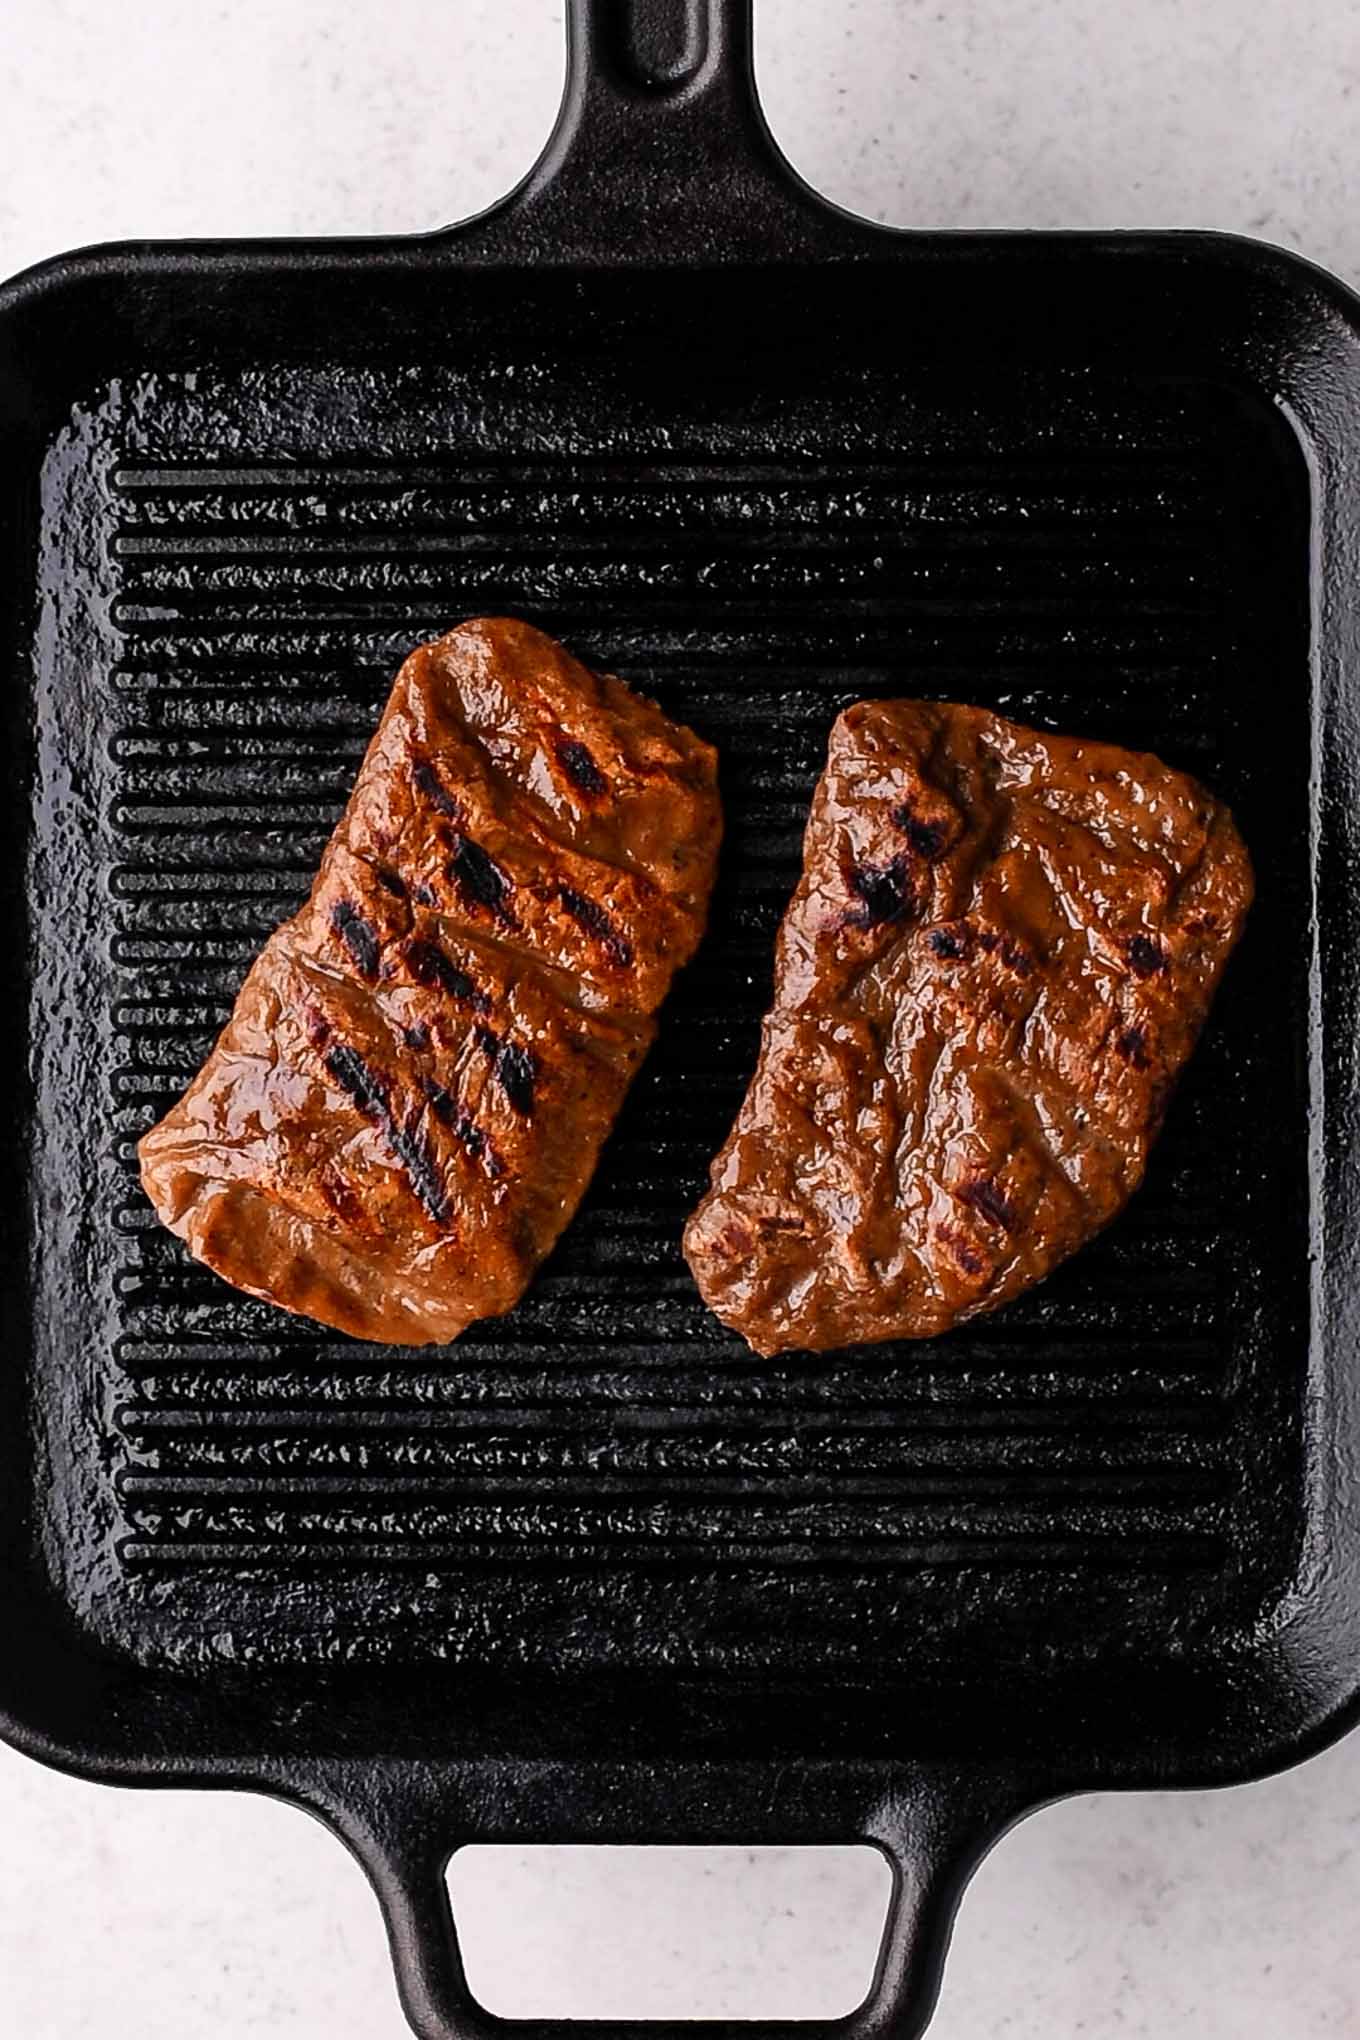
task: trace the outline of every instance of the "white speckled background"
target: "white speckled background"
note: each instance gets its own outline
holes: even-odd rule
[[[951,0],[758,0],[759,72],[772,127],[798,169],[841,203],[893,222],[942,226],[1212,225],[1266,234],[1360,281],[1360,13],[1341,0]],[[479,209],[527,168],[552,120],[561,77],[560,4],[535,0],[6,0],[0,6],[0,275],[73,244],[120,236],[419,229]],[[1073,1802],[1032,1819],[994,1852],[965,1899],[933,2040],[1311,2040],[1360,2032],[1360,1737],[1286,1777],[1230,1793]],[[0,2040],[403,2040],[380,1925],[358,1870],[322,1829],[291,1810],[247,1798],[119,1793],[62,1779],[0,1749]],[[573,2015],[654,2007],[663,1986],[678,2013],[694,1963],[707,1957],[704,2011],[738,2016],[827,2006],[863,1971],[876,1899],[872,1867],[785,1855],[749,1910],[740,1865],[675,1869],[647,1940],[624,1924],[592,1858],[547,1872],[510,1851],[461,1903],[477,1979],[498,2007]]]

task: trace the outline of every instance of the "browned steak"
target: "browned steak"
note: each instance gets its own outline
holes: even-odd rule
[[[199,1259],[244,1290],[366,1339],[416,1344],[454,1339],[473,1320],[508,1311],[576,1209],[627,1088],[655,1033],[654,1013],[702,934],[721,827],[714,751],[612,677],[596,677],[548,637],[520,622],[477,620],[417,649],[404,663],[305,907],[273,935],[250,971],[216,1048],[184,1097],[140,1142],[141,1178],[159,1215]]]
[[[775,992],[753,1081],[686,1234],[686,1253],[705,1300],[761,1354],[932,1334],[1003,1303],[1042,1278],[1120,1210],[1141,1179],[1173,1079],[1189,1056],[1253,895],[1249,859],[1229,813],[1194,781],[1146,755],[1031,731],[976,708],[901,701],[857,704],[837,720],[806,830],[804,871],[777,938]]]

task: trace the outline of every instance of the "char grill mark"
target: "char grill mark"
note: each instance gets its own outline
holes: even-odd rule
[[[531,1052],[508,1040],[502,1047],[496,1061],[495,1072],[502,1089],[513,1108],[526,1117],[532,1116],[534,1107],[534,1088],[537,1071],[536,1059]]]
[[[607,912],[596,902],[565,885],[558,887],[558,896],[565,910],[578,925],[598,942],[609,958],[624,969],[633,963],[633,947],[619,932]]]
[[[460,833],[455,839],[454,851],[449,865],[449,874],[467,905],[487,911],[500,924],[514,926],[514,918],[508,904],[514,889],[509,875],[482,846],[466,835]]]
[[[925,876],[918,866],[935,864],[945,856],[956,837],[958,829],[943,817],[921,818],[909,800],[892,809],[892,826],[906,837],[910,849],[897,852],[881,865],[862,860],[852,864],[847,875],[848,888],[859,898],[861,906],[844,917],[843,925],[865,929],[888,925],[907,917],[920,907]]]
[[[993,1180],[980,1178],[956,1190],[955,1194],[959,1202],[976,1211],[1006,1233],[1015,1227],[1017,1215],[1015,1209]]]
[[[1146,1070],[1149,1066],[1148,1046],[1146,1033],[1141,1027],[1131,1026],[1122,1030],[1116,1040],[1117,1051],[1137,1070]]]
[[[404,1170],[415,1194],[432,1219],[441,1226],[447,1224],[449,1214],[446,1196],[430,1148],[419,1132],[418,1113],[402,1123],[393,1111],[384,1082],[353,1047],[342,1043],[329,1050],[325,1058],[325,1068],[358,1110],[380,1130],[393,1154]]]
[[[941,1224],[935,1228],[935,1237],[943,1243],[954,1261],[967,1275],[975,1277],[983,1274],[986,1264],[982,1257],[959,1229],[947,1224]]]
[[[964,922],[950,925],[942,925],[932,930],[927,938],[933,954],[942,959],[952,961],[965,960],[971,955],[973,944],[972,932]]]
[[[609,785],[587,745],[575,739],[562,738],[554,741],[555,754],[565,773],[579,791],[592,798],[601,798],[609,792]]]
[[[484,1131],[449,1092],[432,1080],[425,1080],[422,1088],[428,1103],[438,1119],[451,1130],[469,1155],[483,1164],[489,1177],[496,1181],[504,1174],[504,1165]]]
[[[527,1119],[533,1115],[535,1083],[538,1072],[537,1060],[532,1052],[509,1040],[503,1040],[487,1028],[478,1028],[475,1033],[476,1044],[493,1062],[493,1073],[502,1091],[513,1108]]]
[[[461,816],[461,807],[444,786],[431,764],[424,759],[417,759],[412,763],[411,773],[414,784],[418,790],[443,817],[456,822]]]
[[[998,955],[1003,964],[1021,978],[1032,977],[1035,967],[1035,960],[1024,946],[1011,936],[1001,935],[993,930],[987,930],[979,938],[980,945],[985,953]]]
[[[379,881],[392,896],[400,900],[406,900],[407,890],[405,883],[398,873],[388,865],[375,865],[375,872]]]
[[[492,1002],[476,985],[473,979],[453,962],[435,942],[417,937],[406,944],[404,953],[407,966],[416,982],[427,989],[444,991],[452,998],[471,1007],[477,1012],[490,1012]]]
[[[903,803],[895,809],[893,819],[897,827],[905,834],[912,849],[926,861],[935,862],[948,847],[949,829],[942,819],[925,821],[917,817],[909,803]]]
[[[1163,968],[1165,960],[1162,950],[1157,942],[1141,933],[1131,938],[1126,945],[1126,956],[1130,968],[1138,978],[1148,978]]]
[[[905,853],[900,853],[882,866],[859,864],[852,867],[848,875],[849,887],[862,903],[861,907],[844,916],[844,925],[866,930],[900,920],[912,910],[915,904],[915,893],[911,882],[909,859]]]
[[[334,907],[331,914],[331,926],[362,976],[368,979],[377,978],[381,945],[376,931],[351,901],[341,899]]]

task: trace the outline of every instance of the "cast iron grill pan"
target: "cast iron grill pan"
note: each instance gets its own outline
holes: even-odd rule
[[[1243,1776],[1303,1751],[1348,1718],[1356,1638],[1347,1336],[1352,908],[1349,499],[1357,360],[1351,300],[1327,279],[1270,251],[1205,237],[964,237],[895,235],[831,213],[778,162],[754,107],[743,6],[574,8],[572,81],[560,134],[526,189],[472,227],[414,242],[110,251],[49,264],[0,300],[12,655],[8,937],[30,987],[8,1023],[25,1110],[12,1142],[11,1368],[3,1563],[17,1652],[3,1696],[14,1741],[99,1776],[261,1785],[324,1812],[362,1855],[386,1903],[408,2011],[424,2036],[492,2028],[467,1995],[442,1895],[442,1859],[467,1839],[877,1840],[895,1856],[899,1899],[863,2028],[921,2029],[958,1885],[983,1846],[1025,1807],[1072,1787]],[[464,614],[525,615],[719,744],[729,835],[708,941],[679,986],[578,1220],[517,1311],[436,1354],[360,1346],[236,1294],[158,1227],[136,1181],[134,1144],[202,1062],[259,944],[304,895],[401,657]],[[1141,1192],[1124,1218],[1028,1299],[933,1343],[760,1361],[702,1308],[678,1237],[750,1072],[778,924],[831,719],[859,697],[925,693],[1155,751],[1229,801],[1257,861],[1259,901]]]

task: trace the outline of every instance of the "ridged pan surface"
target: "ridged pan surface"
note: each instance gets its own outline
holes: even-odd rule
[[[771,348],[709,376],[659,351],[598,357],[547,332],[458,361],[151,372],[88,393],[53,439],[43,468],[37,668],[40,757],[31,868],[43,1249],[37,1270],[41,1365],[80,1372],[81,1395],[38,1389],[52,1471],[40,1536],[64,1601],[116,1651],[175,1668],[432,1663],[788,1675],[831,1684],[883,1668],[1044,1657],[1140,1661],[1151,1648],[1242,1646],[1271,1616],[1299,1561],[1301,1366],[1308,1312],[1306,1023],[1309,950],[1308,489],[1291,434],[1242,397],[1167,377],[1034,372],[993,392],[873,356]],[[133,1145],[206,1055],[253,953],[304,893],[403,653],[467,613],[526,615],[655,698],[720,746],[728,836],[709,938],[683,978],[578,1219],[517,1310],[438,1353],[364,1347],[235,1294],[158,1227],[136,1180]],[[1230,802],[1257,862],[1259,901],[1141,1190],[1124,1218],[1028,1298],[936,1341],[764,1362],[706,1313],[680,1256],[680,1233],[751,1070],[777,921],[799,868],[801,828],[833,715],[856,698],[909,693],[987,704],[1022,720],[1153,750]],[[71,604],[86,660],[73,687]]]

